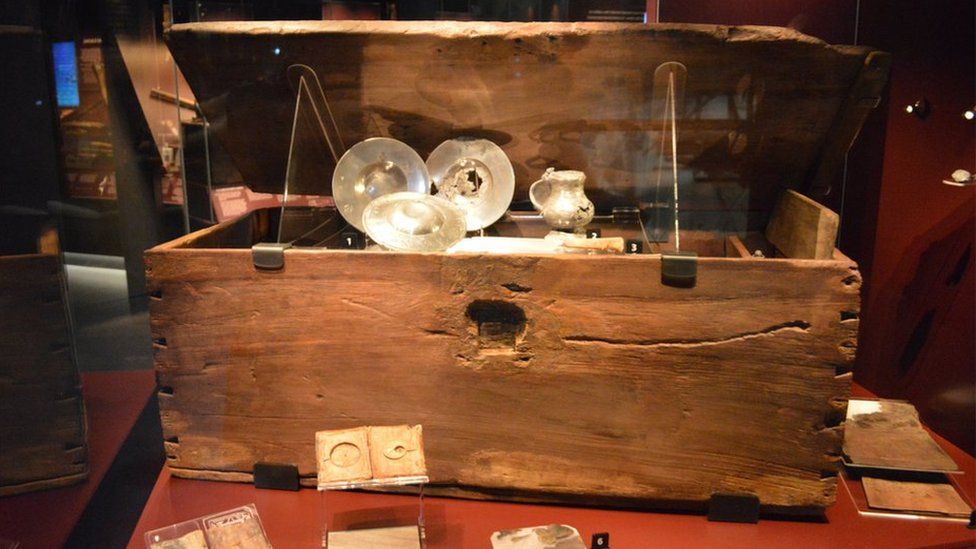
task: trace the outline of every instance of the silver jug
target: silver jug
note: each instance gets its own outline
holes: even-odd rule
[[[541,179],[530,185],[529,196],[535,208],[540,212],[549,226],[557,229],[568,230],[575,230],[580,229],[589,223],[594,215],[594,205],[586,196],[584,192],[584,185],[586,177],[583,172],[574,170],[563,170],[557,171],[552,168],[547,168]]]

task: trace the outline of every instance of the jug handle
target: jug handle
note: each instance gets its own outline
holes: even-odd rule
[[[531,184],[529,188],[529,197],[531,202],[537,211],[542,212],[544,207],[539,201],[536,196],[536,190],[540,184],[544,184],[549,187],[548,191],[551,192],[551,185],[547,178],[550,173],[554,171],[553,168],[548,168],[544,173],[541,179],[538,180]]]

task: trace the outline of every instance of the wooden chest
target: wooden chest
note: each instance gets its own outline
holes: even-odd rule
[[[256,461],[296,463],[305,484],[315,484],[314,431],[370,424],[422,424],[433,491],[466,497],[699,508],[718,492],[754,493],[765,509],[794,512],[821,509],[834,502],[843,418],[857,336],[860,278],[855,264],[835,250],[820,259],[777,258],[762,235],[777,197],[787,188],[823,193],[887,76],[888,56],[863,48],[830,46],[785,29],[669,25],[343,22],[175,25],[167,39],[204,112],[249,185],[264,192],[281,192],[295,102],[286,74],[289,66],[304,63],[318,72],[346,144],[382,134],[404,140],[425,157],[440,141],[463,134],[490,138],[501,145],[516,167],[516,203],[547,166],[581,169],[589,176],[587,190],[602,213],[592,225],[606,236],[638,237],[641,227],[609,213],[613,207],[645,204],[656,125],[649,112],[653,70],[664,61],[680,61],[689,68],[679,160],[683,172],[682,245],[698,253],[696,283],[689,289],[662,283],[662,254],[669,242],[626,256],[399,253],[294,246],[284,251],[280,270],[256,269],[250,245],[276,240],[277,211],[263,211],[189,235],[146,252],[156,364],[169,468],[180,477],[249,481]],[[325,149],[317,162],[305,161],[289,192],[326,195],[332,167]],[[491,234],[537,236],[547,231],[538,219],[514,213],[490,229]],[[335,212],[308,210],[307,227],[314,228]],[[769,258],[750,256],[758,246]]]
[[[60,258],[56,253],[0,256],[0,393],[0,496],[62,486],[82,481],[88,476],[88,466],[85,412],[78,373],[72,354],[71,339]]]

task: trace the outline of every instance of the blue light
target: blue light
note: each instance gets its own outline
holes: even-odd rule
[[[56,42],[52,44],[53,67],[55,80],[55,87],[58,106],[63,108],[70,107],[78,107],[80,103],[77,68],[77,61],[74,42],[68,41],[64,42]]]
[[[275,47],[273,50],[274,55],[278,56],[281,52],[281,48],[279,47]]]

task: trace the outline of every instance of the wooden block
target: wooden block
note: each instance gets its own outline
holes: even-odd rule
[[[577,238],[576,237],[563,239],[563,246],[566,248],[584,250],[589,250],[616,253],[624,253],[624,239],[620,237],[586,238]]]
[[[358,428],[316,432],[315,437],[319,485],[335,482],[348,481],[369,480],[373,475],[369,458],[368,427],[359,427]]]
[[[379,479],[398,477],[409,477],[426,475],[426,468],[423,445],[422,429],[421,425],[410,426],[406,425],[395,426],[371,427],[369,431],[369,449],[370,461],[374,478]]]
[[[328,549],[421,549],[419,531],[417,526],[403,526],[401,527],[393,527],[357,530],[337,531],[329,531],[328,536]]]
[[[766,237],[785,257],[795,259],[828,259],[832,257],[839,226],[839,216],[834,212],[805,196],[792,190],[787,190],[781,196],[773,212],[766,230]]]

